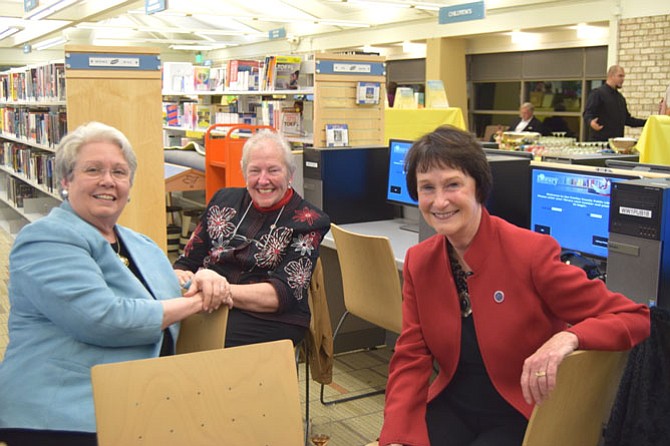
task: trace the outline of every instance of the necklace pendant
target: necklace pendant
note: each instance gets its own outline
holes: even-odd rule
[[[129,266],[129,262],[130,263],[128,258],[119,254],[117,254],[117,256],[122,263],[127,267]]]
[[[468,317],[472,314],[472,310],[471,305],[469,294],[468,292],[461,292],[460,294],[459,292],[461,314],[463,318],[467,318]]]

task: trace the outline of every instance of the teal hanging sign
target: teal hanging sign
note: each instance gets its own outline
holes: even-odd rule
[[[145,13],[148,15],[154,14],[154,13],[163,11],[167,9],[167,0],[145,0]]]
[[[438,24],[447,24],[468,21],[483,19],[485,18],[485,6],[484,1],[475,2],[439,8]]]
[[[272,39],[285,38],[286,36],[286,32],[285,28],[281,27],[282,28],[273,29],[268,32],[268,37],[271,41]]]
[[[28,12],[34,9],[38,6],[38,0],[24,0],[24,12]]]

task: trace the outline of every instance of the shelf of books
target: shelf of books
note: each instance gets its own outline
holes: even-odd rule
[[[0,226],[12,235],[16,234],[24,225],[45,215],[60,202],[53,174],[54,152],[56,146],[67,130],[67,123],[65,107],[65,93],[64,62],[58,61],[45,64],[12,69],[0,73]]]
[[[281,133],[291,142],[298,146],[312,145],[313,93],[313,81],[314,65],[312,56],[277,56],[268,56],[262,60],[229,60],[217,67],[204,67],[182,62],[167,62],[163,64],[163,104],[165,147],[184,146],[190,139],[201,140],[209,127],[215,124],[235,124],[271,126]]]

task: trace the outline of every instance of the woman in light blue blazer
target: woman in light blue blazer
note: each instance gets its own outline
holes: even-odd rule
[[[179,282],[162,250],[146,236],[115,223],[128,201],[137,162],[129,141],[119,130],[93,121],[78,128],[64,137],[56,151],[55,169],[65,201],[47,216],[23,228],[15,239],[10,256],[9,302],[9,342],[4,359],[0,366],[0,439],[10,446],[39,444],[96,445],[96,431],[90,374],[91,367],[98,364],[149,358],[173,353],[180,320],[197,312],[218,308],[225,301],[226,293],[210,294],[206,300],[199,292],[190,297],[181,297]]]

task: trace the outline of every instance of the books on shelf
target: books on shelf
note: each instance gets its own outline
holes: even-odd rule
[[[348,140],[348,124],[326,124],[326,143],[327,147],[344,147],[349,145]]]
[[[302,117],[300,111],[295,108],[297,107],[284,107],[281,111],[281,123],[279,129],[281,133],[285,135],[296,136],[300,136],[302,133],[302,127],[301,123]]]
[[[0,100],[7,102],[44,102],[65,101],[65,67],[63,62],[55,62],[53,63],[12,69],[0,73]]]
[[[189,92],[193,91],[194,83],[194,72],[193,65],[189,62],[166,62],[162,64],[162,90],[167,91],[181,93]]]
[[[44,152],[36,149],[32,149],[21,144],[12,142],[5,142],[0,145],[0,164],[5,167],[12,170],[16,174],[20,175],[31,181],[40,185],[47,191],[52,192],[55,190],[55,179],[53,175],[53,171],[55,159],[55,154],[48,152]]]
[[[255,91],[259,89],[261,62],[257,60],[228,60],[226,68],[226,88],[232,91]]]
[[[2,126],[1,129],[3,134],[10,135],[16,138],[22,139],[32,143],[39,144],[55,148],[67,131],[67,120],[65,111],[48,109],[42,110],[21,107],[7,106],[0,109],[1,122]]]
[[[210,67],[204,66],[193,66],[194,76],[194,91],[198,92],[201,91],[210,91]]]
[[[425,102],[426,108],[448,108],[449,106],[446,93],[443,82],[442,80],[426,80],[425,98]]]
[[[289,90],[298,89],[298,84],[300,72],[300,67],[302,58],[299,56],[272,55],[274,56],[267,56],[265,60],[265,75],[266,77],[264,85],[266,90]]]

